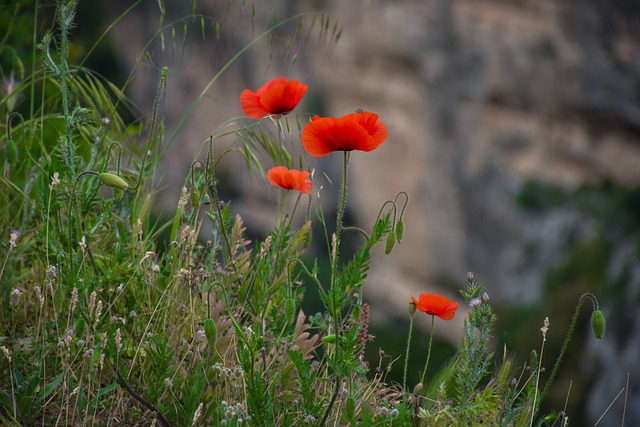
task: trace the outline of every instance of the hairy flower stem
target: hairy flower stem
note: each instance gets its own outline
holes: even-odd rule
[[[572,337],[573,336],[580,310],[585,298],[590,298],[592,301],[594,311],[599,309],[598,301],[594,295],[590,293],[584,293],[579,299],[574,312],[571,323],[568,330],[562,347],[545,387],[540,395],[539,402],[542,402],[554,380]],[[536,408],[534,407],[534,413]]]
[[[62,99],[62,103],[63,115],[65,123],[64,152],[64,156],[69,175],[76,176],[75,153],[75,148],[72,138],[72,125],[69,110],[68,87],[68,66],[67,62],[69,42],[68,39],[68,31],[72,28],[73,20],[75,14],[76,2],[72,1],[61,1],[58,5],[58,17],[60,28],[60,63],[58,69],[58,75],[60,82],[60,88]]]
[[[336,225],[334,245],[331,249],[331,274],[330,297],[332,302],[331,313],[335,327],[336,344],[335,345],[334,359],[337,365],[339,360],[340,334],[341,325],[340,314],[336,283],[337,273],[337,267],[340,243],[340,237],[342,229],[342,223],[346,207],[349,152],[344,150],[343,165],[342,184],[339,199],[336,220]],[[335,372],[335,386],[333,394],[325,413],[319,426],[324,426],[328,418],[339,392],[341,379],[339,373]]]
[[[405,354],[405,358],[403,376],[403,391],[407,390],[406,389],[406,382],[408,367],[408,363],[410,350],[410,346],[413,328],[413,313],[410,314],[410,319],[409,330],[407,340],[407,345]]]
[[[433,315],[432,314],[431,330],[428,347],[428,350],[427,357],[424,369],[421,378],[421,382],[424,388],[424,383],[426,374],[430,359],[430,354],[431,352],[434,329],[435,316]]]

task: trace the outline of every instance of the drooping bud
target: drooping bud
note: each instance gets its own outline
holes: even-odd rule
[[[19,154],[18,150],[17,145],[12,139],[10,139],[6,141],[5,149],[6,151],[6,157],[9,162],[9,163],[13,164],[18,158]]]
[[[355,415],[355,410],[356,404],[355,399],[353,396],[349,396],[346,401],[346,411],[347,419],[353,419]]]
[[[385,246],[385,254],[389,254],[392,250],[395,245],[396,241],[396,236],[394,232],[390,232],[387,237],[386,243]]]
[[[293,324],[295,321],[295,301],[293,298],[289,297],[285,299],[285,300],[284,308],[285,318],[288,324]]]
[[[591,320],[592,328],[594,335],[597,339],[601,339],[604,335],[606,327],[606,321],[602,311],[598,309],[593,311]]]
[[[404,236],[404,222],[401,218],[396,224],[395,228],[395,232],[398,243],[401,243]]]
[[[204,329],[207,340],[210,348],[215,348],[217,337],[217,327],[215,323],[212,318],[207,318],[204,323]]]
[[[102,183],[110,187],[119,189],[123,191],[127,190],[129,185],[126,181],[117,175],[112,173],[104,172],[99,174],[99,178]]]

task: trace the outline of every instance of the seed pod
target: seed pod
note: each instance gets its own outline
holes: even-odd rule
[[[217,337],[217,328],[215,323],[212,318],[207,318],[204,323],[204,329],[207,340],[210,348],[215,348]]]
[[[110,187],[119,189],[123,191],[127,190],[129,185],[126,181],[117,175],[112,173],[105,172],[99,174],[99,178],[102,183]]]
[[[284,307],[285,318],[288,324],[293,324],[295,321],[295,301],[294,299],[289,297],[290,298],[286,298],[285,302]]]
[[[592,328],[594,335],[597,339],[601,339],[604,335],[606,327],[606,321],[604,316],[600,309],[593,311],[591,320]]]
[[[396,236],[394,232],[390,232],[387,237],[386,243],[385,246],[385,254],[389,254],[392,250],[396,242]]]
[[[404,236],[404,222],[401,218],[396,224],[395,228],[395,232],[398,243],[401,243]]]

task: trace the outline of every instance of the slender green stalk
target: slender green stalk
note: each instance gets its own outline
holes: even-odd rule
[[[431,330],[428,347],[428,350],[427,357],[424,369],[421,378],[421,382],[424,388],[424,383],[426,374],[430,359],[430,354],[431,352],[434,329],[435,316],[433,315],[432,314]]]
[[[407,340],[407,345],[405,354],[405,358],[403,376],[403,391],[406,390],[406,381],[408,368],[408,364],[410,349],[410,344],[412,335],[413,327],[413,314],[415,313],[410,313],[410,319],[409,330]]]
[[[577,304],[566,336],[562,347],[545,387],[540,395],[540,403],[544,398],[554,380],[560,365],[568,348],[569,343],[573,335],[582,304],[583,304],[585,298],[590,298],[592,301],[594,311],[599,309],[598,302],[594,295],[590,293],[585,293],[580,298]],[[535,408],[535,402],[534,404],[534,410]]]
[[[339,198],[335,232],[331,252],[331,284],[330,289],[332,305],[332,311],[331,315],[335,326],[335,332],[336,340],[334,358],[337,365],[339,359],[340,335],[341,322],[339,318],[340,312],[338,305],[338,297],[335,283],[337,275],[337,267],[341,233],[342,229],[342,223],[346,207],[349,152],[344,150],[343,155],[343,165],[342,184]],[[322,420],[319,425],[324,427],[339,392],[340,382],[340,376],[337,371],[335,374],[335,386],[333,394]]]

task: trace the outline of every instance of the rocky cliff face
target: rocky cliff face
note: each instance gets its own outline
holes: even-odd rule
[[[244,86],[255,88],[267,79],[286,71],[288,77],[304,79],[322,102],[326,115],[339,116],[360,108],[378,113],[389,128],[390,139],[374,153],[353,153],[350,173],[351,185],[349,205],[351,215],[361,224],[371,224],[383,202],[404,189],[411,197],[406,216],[408,235],[392,256],[377,255],[366,291],[373,309],[403,317],[410,295],[433,289],[454,293],[446,284],[461,284],[467,271],[475,271],[494,300],[533,304],[541,299],[546,272],[562,260],[569,241],[593,233],[593,219],[580,210],[559,207],[553,213],[523,210],[514,201],[526,180],[537,179],[568,189],[606,179],[623,186],[640,186],[640,6],[625,1],[571,0],[404,0],[400,1],[364,0],[296,1],[272,0],[256,3],[256,16],[226,11],[226,4],[201,3],[205,15],[220,16],[222,48],[193,40],[173,62],[166,102],[169,126],[176,126],[185,109],[232,53],[254,37],[275,9],[281,18],[300,12],[322,11],[342,25],[342,37],[334,47],[310,37],[297,62],[291,66],[264,61],[264,54],[252,50],[240,59],[198,105],[168,155],[167,178],[183,178],[196,148],[233,112],[240,114],[236,96]],[[580,395],[591,420],[598,418],[623,385],[628,370],[635,384],[628,402],[638,402],[638,364],[632,362],[640,339],[637,326],[624,341],[613,335],[591,348],[596,361],[584,368],[588,375],[601,368],[594,391]],[[138,33],[155,28],[157,22],[135,12],[113,37],[132,63],[139,52],[130,45],[147,40]],[[636,268],[624,286],[633,290],[627,310],[637,310],[640,276]],[[254,195],[239,205],[255,213],[265,202]],[[153,94],[154,79],[137,79],[138,93]],[[639,405],[628,405],[628,425],[640,424]],[[251,179],[235,176],[235,191],[251,190]],[[332,172],[340,162],[324,159],[319,165]],[[168,53],[154,55],[157,62],[167,59]],[[451,323],[450,334],[461,326]],[[611,412],[620,415],[621,405]]]

